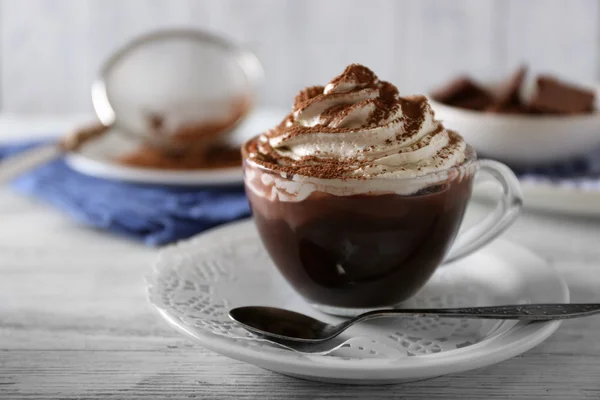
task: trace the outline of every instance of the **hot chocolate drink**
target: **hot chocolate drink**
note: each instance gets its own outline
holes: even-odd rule
[[[451,183],[411,196],[388,194],[373,195],[337,196],[321,193],[313,194],[301,202],[267,202],[253,192],[249,192],[255,220],[265,246],[280,271],[297,291],[312,302],[330,306],[363,308],[390,305],[408,298],[421,288],[442,261],[459,228],[471,191],[471,178],[455,183]]]
[[[368,308],[390,305],[407,299],[423,286],[444,258],[457,233],[470,197],[476,165],[474,152],[457,133],[447,129],[438,121],[424,96],[400,97],[396,87],[378,79],[372,71],[360,65],[352,65],[327,85],[307,88],[296,97],[294,109],[279,126],[247,142],[243,149],[246,188],[258,229],[265,246],[280,272],[301,295],[317,306],[339,308]]]

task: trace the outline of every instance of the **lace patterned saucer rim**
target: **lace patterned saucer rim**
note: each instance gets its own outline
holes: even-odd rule
[[[236,344],[232,339],[205,332],[188,325],[159,304],[152,295],[154,287],[157,283],[155,277],[159,269],[169,267],[159,261],[148,278],[149,298],[163,318],[179,331],[206,348],[228,357],[287,375],[322,381],[362,384],[367,383],[391,383],[422,379],[484,367],[509,359],[534,347],[549,337],[560,326],[560,321],[556,321],[532,324],[518,323],[508,330],[493,338],[463,348],[440,353],[410,357],[410,362],[398,363],[399,359],[390,360],[374,359],[363,359],[356,363],[336,363],[320,364],[313,361],[315,356],[299,355],[286,351],[266,352],[258,351],[254,348]],[[502,248],[503,254],[519,254],[533,262],[547,274],[546,278],[553,279],[557,290],[552,291],[554,297],[547,302],[569,302],[569,290],[562,279],[543,259],[521,246],[503,240],[499,240],[481,251],[493,254],[494,248]],[[163,255],[169,252],[180,252],[189,246],[197,247],[200,242],[209,239],[216,243],[226,243],[230,234],[244,230],[255,231],[251,220],[229,224],[163,250]]]

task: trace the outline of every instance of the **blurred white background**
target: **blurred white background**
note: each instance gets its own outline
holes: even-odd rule
[[[397,84],[403,94],[422,92],[459,72],[468,71],[480,77],[495,77],[506,74],[522,62],[526,62],[536,71],[550,71],[580,82],[596,82],[600,76],[600,0],[0,0],[0,111],[11,113],[47,113],[86,112],[91,110],[89,86],[103,60],[115,49],[126,41],[144,32],[162,27],[185,26],[204,28],[223,34],[253,49],[264,63],[268,80],[261,99],[264,104],[288,107],[298,89],[309,84],[324,83],[352,62],[366,63],[381,77]]]

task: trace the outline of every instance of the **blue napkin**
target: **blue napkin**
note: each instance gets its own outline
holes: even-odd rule
[[[137,239],[153,247],[190,237],[214,226],[250,216],[250,211],[242,186],[225,188],[165,187],[124,183],[100,179],[81,174],[69,168],[63,160],[56,160],[16,179],[12,184],[17,191],[40,199],[49,203],[70,215],[81,223]],[[0,159],[40,144],[40,141],[6,146],[0,146]]]

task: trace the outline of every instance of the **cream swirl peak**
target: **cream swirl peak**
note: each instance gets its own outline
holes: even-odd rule
[[[250,158],[267,167],[292,176],[327,179],[410,178],[444,170],[462,163],[465,159],[467,146],[461,136],[454,132],[446,130],[442,124],[434,119],[434,113],[424,96],[400,97],[397,88],[388,82],[380,81],[370,69],[358,64],[352,64],[325,86],[315,86],[304,89],[296,97],[293,111],[280,125],[260,136],[247,149]]]

